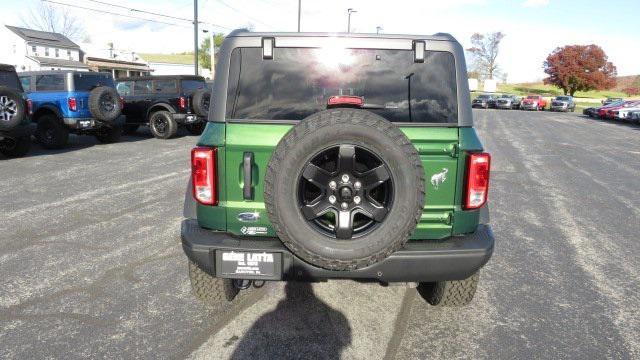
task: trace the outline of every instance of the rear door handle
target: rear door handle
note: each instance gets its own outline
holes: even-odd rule
[[[254,196],[253,192],[252,179],[252,171],[254,160],[254,154],[251,152],[244,152],[243,157],[243,198],[246,200],[253,200]]]

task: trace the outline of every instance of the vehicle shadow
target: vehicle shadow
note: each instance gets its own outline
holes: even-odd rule
[[[46,149],[35,140],[35,137],[32,136],[32,143],[29,152],[21,158],[35,157],[37,156],[46,155],[59,154],[83,150],[91,147],[104,145],[93,136],[89,135],[83,135],[69,134],[69,143],[65,148],[59,149]],[[130,143],[155,139],[146,127],[140,129],[133,134],[122,136],[116,145],[120,143]],[[192,135],[185,129],[180,128],[178,132],[174,138],[165,141],[170,141],[174,139],[190,136],[196,137],[196,135]],[[0,161],[12,159],[1,154],[0,153]]]
[[[285,287],[286,298],[280,301],[274,310],[260,317],[252,326],[238,344],[230,359],[282,359],[286,358],[305,359],[339,359],[343,349],[351,344],[352,331],[347,319],[342,313],[332,308],[324,302],[317,298],[310,283],[302,282],[288,282]]]
[[[636,131],[640,130],[640,124],[638,123],[634,123],[627,121],[621,121],[608,119],[594,118],[588,116],[583,114],[579,116],[587,120],[604,122],[606,123],[613,124],[618,126],[630,128],[632,130],[636,130]]]

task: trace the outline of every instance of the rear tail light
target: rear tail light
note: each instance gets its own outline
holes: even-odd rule
[[[181,109],[185,109],[187,106],[187,102],[185,97],[180,97],[179,100],[179,105]]]
[[[124,103],[125,101],[124,97],[120,96],[122,97],[119,97],[119,104],[121,111],[124,107]]]
[[[27,102],[27,110],[29,115],[33,115],[33,103],[31,99],[28,99]]]
[[[68,98],[68,107],[70,111],[77,111],[77,102],[76,98],[72,97]]]
[[[480,208],[486,203],[488,194],[489,186],[490,164],[491,158],[489,153],[473,153],[469,155],[468,162],[468,170],[466,182],[466,194],[464,204],[464,209],[467,210]]]
[[[341,95],[339,96],[333,96],[329,97],[327,104],[329,106],[346,105],[358,107],[362,107],[364,105],[364,101],[363,97],[357,96],[347,96]]]
[[[218,200],[217,195],[217,169],[216,162],[217,148],[198,147],[193,149],[191,154],[192,176],[193,197],[200,203],[206,205],[217,205]]]

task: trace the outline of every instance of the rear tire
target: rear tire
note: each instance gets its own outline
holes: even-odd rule
[[[48,149],[58,149],[63,148],[68,144],[69,131],[67,127],[60,122],[56,116],[47,114],[40,117],[37,122],[37,129],[35,134],[36,138],[42,145],[44,147]]]
[[[211,92],[207,89],[198,89],[193,93],[192,98],[192,105],[193,109],[197,115],[204,117],[208,117],[209,108],[210,106]]]
[[[435,282],[429,283],[420,283],[418,290],[421,296],[430,304],[434,306],[439,306],[458,307],[468,305],[472,300],[476,292],[478,281],[479,283],[479,271],[468,278],[464,280]]]
[[[6,157],[10,157],[14,158],[21,157],[27,154],[29,150],[31,145],[31,141],[30,136],[24,136],[19,138],[10,140],[13,142],[7,147],[0,147],[0,153],[4,154]]]
[[[176,121],[172,118],[171,113],[167,111],[159,111],[154,113],[150,116],[149,125],[150,130],[153,136],[160,139],[168,139],[172,137],[176,134],[178,129],[178,125]]]
[[[101,121],[110,122],[114,121],[121,113],[120,98],[116,90],[113,88],[105,86],[99,86],[90,91],[89,97],[89,108],[93,117]]]
[[[202,269],[195,263],[190,260],[188,261],[189,276],[193,293],[202,303],[208,307],[215,308],[221,305],[232,301],[238,293],[238,289],[233,286],[233,280],[214,277]]]

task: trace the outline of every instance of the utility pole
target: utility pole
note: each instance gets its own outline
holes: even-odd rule
[[[210,28],[210,52],[211,72],[211,77],[212,81],[214,79],[215,71],[215,37],[214,33],[213,28]]]
[[[195,75],[199,75],[198,60],[198,47],[199,49],[198,42],[198,0],[194,0],[194,22],[193,20],[194,28],[194,59],[195,71]]]
[[[351,25],[350,27],[351,19],[351,14],[357,12],[357,11],[351,8],[349,8],[348,11],[348,20],[347,33],[350,33],[351,31]]]
[[[301,32],[301,1],[303,0],[298,0],[298,22],[297,31],[300,32]]]

